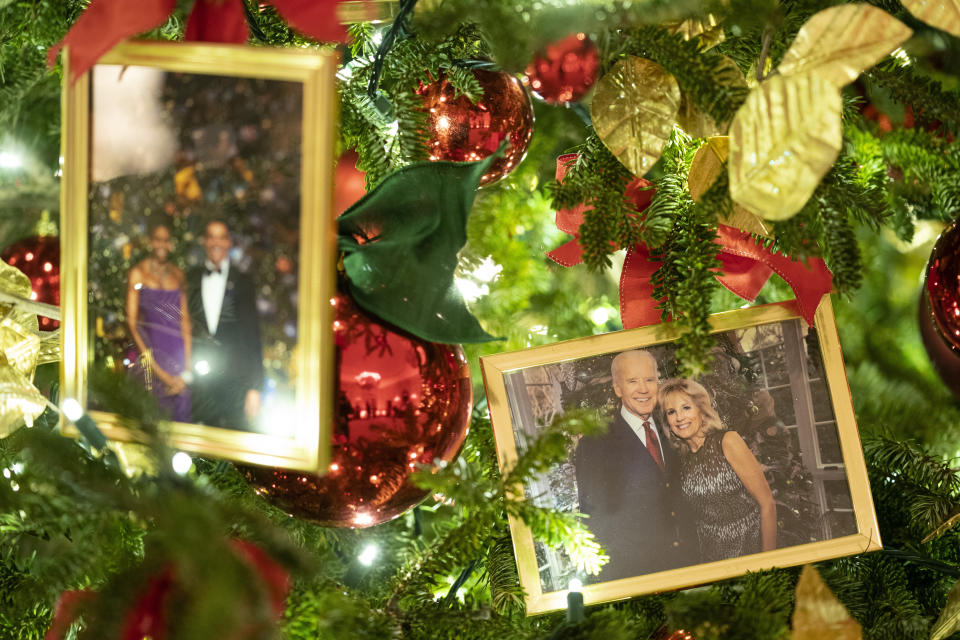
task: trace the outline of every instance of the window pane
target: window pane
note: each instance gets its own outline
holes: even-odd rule
[[[766,348],[761,351],[762,356],[767,375],[768,386],[777,386],[789,383],[789,374],[787,370],[783,344],[780,344],[775,346]]]
[[[840,447],[836,425],[833,421],[816,425],[817,440],[822,464],[839,464],[843,462]]]
[[[774,400],[776,416],[787,426],[796,425],[796,417],[791,389],[789,386],[776,389],[771,389],[770,393]]]
[[[823,480],[823,486],[826,499],[826,503],[829,509],[853,509],[852,501],[847,480],[844,478],[835,480]]]
[[[811,399],[813,405],[814,421],[819,422],[832,421],[835,417],[827,388],[823,380],[810,382]]]
[[[845,511],[831,511],[826,514],[826,521],[828,529],[828,537],[831,539],[854,534],[857,532],[856,520],[853,512]]]

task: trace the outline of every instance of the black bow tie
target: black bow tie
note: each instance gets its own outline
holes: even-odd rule
[[[221,271],[219,268],[205,268],[205,273],[204,275],[208,276],[214,274],[220,275]]]

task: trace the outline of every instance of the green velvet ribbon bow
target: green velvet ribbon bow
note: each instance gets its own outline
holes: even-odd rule
[[[339,236],[338,247],[344,254],[343,262],[351,295],[361,307],[382,319],[424,340],[442,343],[479,343],[498,339],[485,332],[468,309],[453,280],[458,253],[466,241],[466,224],[480,180],[499,153],[475,163],[426,162],[409,165],[391,174],[338,218]]]

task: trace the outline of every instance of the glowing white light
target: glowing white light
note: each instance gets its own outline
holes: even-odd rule
[[[908,66],[912,64],[912,60],[907,52],[902,48],[898,48],[892,51],[890,55],[898,59],[904,66]]]
[[[371,566],[379,553],[379,550],[377,546],[369,543],[362,551],[357,560],[364,566]]]
[[[13,473],[18,474],[22,471],[23,467],[22,463],[17,462],[10,466],[13,472]]]
[[[186,474],[192,466],[192,458],[186,453],[181,451],[173,455],[171,462],[173,470],[180,475]]]
[[[478,267],[474,269],[471,275],[481,282],[491,282],[496,279],[503,269],[502,265],[497,264],[492,258],[492,256],[488,256],[483,259]]]
[[[206,375],[210,373],[210,367],[209,363],[205,360],[199,360],[195,365],[195,369],[198,375]]]
[[[9,479],[11,476],[11,470],[8,468],[4,468],[2,472],[3,477]]]
[[[611,312],[609,308],[603,307],[597,307],[590,312],[589,316],[591,321],[596,325],[601,326],[606,324],[610,318]]]
[[[581,592],[583,586],[581,580],[577,579],[578,578],[574,578],[569,581],[568,586],[568,592]]]
[[[455,284],[466,302],[470,303],[475,301],[489,293],[489,287],[485,284],[480,285],[472,280],[456,277]]]
[[[365,526],[369,525],[373,523],[373,517],[368,513],[363,512],[357,513],[354,517],[354,523],[358,526]]]
[[[82,407],[78,401],[72,398],[66,398],[62,404],[62,411],[69,421],[75,422],[83,416],[83,411]]]
[[[8,151],[0,151],[0,169],[17,169],[22,167],[22,158],[16,153]]]

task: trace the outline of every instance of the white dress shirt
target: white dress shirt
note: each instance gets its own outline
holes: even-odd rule
[[[219,265],[220,273],[204,273],[201,283],[202,302],[207,326],[211,335],[215,335],[222,309],[227,284],[229,267],[229,258],[225,258]],[[218,267],[208,260],[204,265],[208,271]]]
[[[657,436],[657,439],[660,451],[661,460],[664,460],[663,449],[663,437],[657,427],[652,415],[646,420],[632,413],[625,407],[621,406],[621,415],[630,427],[641,440],[646,448],[647,443],[645,430],[643,426],[644,422],[649,422],[651,428]]]

